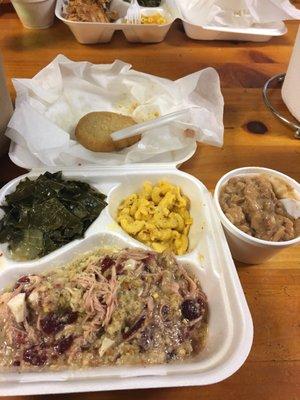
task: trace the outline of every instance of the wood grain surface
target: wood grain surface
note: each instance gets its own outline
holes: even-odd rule
[[[284,126],[267,111],[262,100],[262,85],[272,75],[286,71],[298,25],[294,22],[288,22],[288,35],[272,39],[269,43],[199,42],[186,38],[180,23],[175,23],[164,42],[159,44],[129,44],[120,32],[115,34],[111,43],[102,45],[82,45],[76,42],[69,29],[58,20],[50,29],[38,31],[24,29],[9,4],[1,4],[0,9],[0,49],[4,58],[8,82],[13,97],[14,93],[10,80],[14,77],[30,78],[60,53],[74,60],[85,60],[95,63],[110,63],[117,58],[132,64],[135,69],[172,79],[178,78],[208,66],[214,67],[219,71],[225,102],[225,143],[222,149],[199,144],[196,155],[180,168],[195,176],[212,190],[220,177],[229,170],[244,166],[262,166],[277,169],[300,181],[300,141],[293,139],[293,132]],[[300,320],[299,316],[300,302],[300,246],[283,251],[270,261],[262,265],[248,266],[236,263],[240,277],[253,318],[255,331],[254,342],[249,358],[240,370],[224,382],[205,387],[177,388],[67,395],[56,395],[55,399],[74,400],[128,399],[185,400],[197,399],[202,400],[300,400]],[[0,182],[4,183],[24,172],[9,161],[7,156],[0,159]],[[282,110],[286,110],[280,98],[280,91],[278,87],[272,91],[273,102]],[[36,400],[53,398],[50,396],[37,396]],[[265,134],[252,133],[263,128]],[[22,396],[14,398],[22,400]]]

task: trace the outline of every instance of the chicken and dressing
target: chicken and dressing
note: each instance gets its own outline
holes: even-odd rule
[[[186,266],[178,263],[171,253],[159,253],[137,249],[122,249],[102,248],[85,255],[66,266],[57,268],[44,274],[33,274],[20,277],[13,287],[0,295],[0,366],[2,370],[14,368],[19,371],[92,367],[103,365],[158,364],[184,360],[198,354],[204,346],[207,333],[208,303],[197,279],[187,271]]]

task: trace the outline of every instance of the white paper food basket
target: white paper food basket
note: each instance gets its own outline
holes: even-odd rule
[[[146,179],[155,182],[163,179],[180,186],[191,201],[191,213],[194,220],[190,234],[190,248],[186,255],[177,257],[179,261],[187,262],[200,280],[203,289],[208,296],[209,308],[209,321],[208,338],[206,348],[194,359],[178,364],[169,364],[153,366],[121,367],[104,367],[73,371],[22,373],[0,373],[0,396],[92,391],[199,385],[213,384],[227,378],[240,368],[249,354],[253,337],[253,327],[250,313],[245,298],[224,234],[213,205],[211,195],[202,183],[194,177],[178,170],[176,166],[192,156],[196,147],[187,155],[175,154],[172,161],[140,164],[111,167],[88,166],[62,169],[65,178],[77,179],[87,182],[107,195],[108,205],[86,232],[85,238],[73,242],[38,260],[26,262],[15,262],[4,254],[0,258],[0,291],[24,274],[41,272],[69,262],[77,256],[98,246],[110,244],[124,246],[144,246],[124,232],[115,221],[118,204],[124,197],[138,190]],[[0,190],[0,205],[5,201],[5,195],[13,191],[18,183],[27,176],[33,179],[46,170],[33,170],[29,173],[13,180]],[[46,169],[52,173],[58,169]]]
[[[287,32],[287,28],[283,22],[279,22],[270,24],[256,24],[255,26],[247,28],[238,28],[214,26],[201,26],[195,25],[184,19],[176,4],[176,2],[172,0],[173,4],[173,12],[171,12],[172,19],[169,23],[161,25],[132,25],[116,23],[82,22],[70,21],[64,18],[62,10],[64,5],[69,0],[57,0],[55,13],[57,18],[67,25],[74,35],[77,41],[83,44],[105,43],[110,42],[115,31],[122,30],[128,42],[153,43],[157,43],[164,40],[175,19],[179,18],[182,20],[185,32],[188,37],[197,40],[230,40],[243,41],[264,42],[269,40],[275,36],[282,36]],[[114,0],[115,4],[121,15],[125,15],[127,10],[128,4],[120,0]]]

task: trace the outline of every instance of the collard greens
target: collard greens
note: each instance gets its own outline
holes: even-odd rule
[[[19,260],[29,260],[41,257],[57,249],[75,239],[83,237],[86,230],[106,206],[105,195],[97,191],[85,182],[70,180],[64,180],[61,172],[53,173],[46,172],[35,180],[25,179],[20,182],[14,192],[6,196],[6,204],[1,207],[5,213],[4,217],[0,220],[0,243],[8,242],[13,258]]]
[[[139,5],[145,7],[159,7],[161,3],[161,0],[138,0]],[[130,2],[130,0],[125,0],[128,2]]]

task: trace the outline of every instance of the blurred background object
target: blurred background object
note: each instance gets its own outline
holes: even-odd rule
[[[4,134],[8,123],[13,112],[13,108],[9,93],[7,88],[6,81],[1,54],[0,55],[0,111],[0,156],[7,152],[9,143],[8,139]]]
[[[300,122],[300,26],[299,28],[294,47],[285,78],[282,89],[282,97],[287,107],[292,115]]]
[[[54,16],[55,10],[56,0],[11,0],[11,2],[16,11],[16,12],[24,27],[32,29],[45,29],[49,27],[53,24],[54,20]]]
[[[295,138],[300,139],[300,99],[299,95],[300,91],[300,28],[299,26],[291,58],[290,59],[287,73],[278,74],[268,79],[263,88],[263,97],[265,104],[273,114],[285,124],[295,131]],[[278,84],[282,85],[281,94],[283,100],[287,108],[296,121],[292,121],[291,116],[284,116],[273,104],[270,97],[269,90],[270,88],[274,87],[274,84]]]

